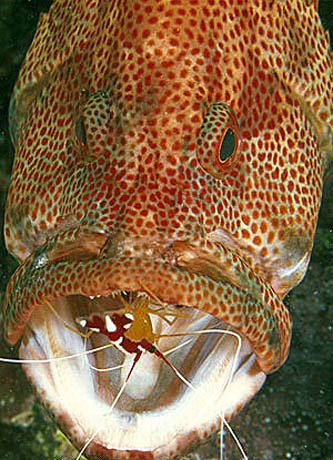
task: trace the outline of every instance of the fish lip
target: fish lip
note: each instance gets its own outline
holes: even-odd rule
[[[203,239],[167,241],[151,241],[129,238],[108,246],[108,241],[104,235],[84,235],[84,244],[77,244],[68,251],[63,243],[59,252],[54,241],[50,241],[25,260],[12,277],[7,287],[4,303],[4,313],[6,336],[8,342],[14,344],[20,338],[33,310],[42,306],[45,300],[72,295],[82,295],[87,296],[108,295],[119,290],[140,291],[144,285],[163,302],[171,304],[183,304],[206,311],[229,324],[247,338],[253,347],[260,367],[266,373],[272,372],[282,365],[288,354],[290,340],[291,322],[289,313],[278,296],[267,282],[256,275],[248,263],[232,250],[223,244]],[[228,315],[234,301],[238,298],[239,310],[238,315]],[[265,327],[260,329],[256,326],[263,323]],[[63,279],[64,283],[59,283],[59,276]],[[248,305],[244,312],[244,304]],[[73,278],[73,282],[66,281]]]

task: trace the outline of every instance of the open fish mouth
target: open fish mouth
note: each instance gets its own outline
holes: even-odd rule
[[[24,359],[49,359],[84,353],[79,357],[53,361],[47,364],[25,364],[25,371],[46,406],[50,408],[62,428],[80,450],[85,445],[85,454],[90,458],[120,459],[127,458],[159,459],[175,457],[199,439],[205,438],[220,426],[221,417],[230,418],[258,391],[265,379],[265,375],[280,366],[286,358],[290,339],[290,324],[289,315],[282,302],[265,281],[258,278],[244,261],[226,248],[205,242],[196,243],[176,242],[161,245],[153,251],[142,244],[124,244],[117,254],[114,250],[83,257],[81,248],[76,258],[75,251],[63,251],[63,244],[59,258],[53,246],[46,246],[23,263],[10,281],[5,302],[5,315],[8,338],[13,344],[25,327],[19,355]],[[146,337],[142,328],[142,338],[147,338],[153,347],[141,355],[128,379],[136,353],[126,353],[110,341],[107,336],[95,331],[87,339],[78,334],[86,332],[83,319],[95,314],[104,319],[117,313],[124,314],[124,304],[131,305],[133,300],[142,298],[148,308],[153,337]],[[88,350],[107,346],[97,353],[84,354]],[[135,316],[140,314],[140,308],[130,312]],[[155,352],[155,348],[164,356],[165,361]]]
[[[260,387],[266,378],[256,362],[256,358],[248,342],[237,335],[229,335],[231,328],[213,316],[190,307],[177,307],[177,316],[171,325],[155,314],[150,314],[154,330],[164,337],[156,339],[156,346],[191,386],[186,385],[156,354],[147,352],[142,355],[130,376],[118,401],[114,403],[124,384],[134,359],[135,354],[126,354],[114,346],[95,353],[71,359],[43,364],[25,365],[25,370],[44,402],[53,412],[58,422],[79,450],[91,438],[91,443],[87,448],[86,454],[109,453],[109,458],[125,458],[130,452],[137,451],[138,458],[150,458],[144,455],[151,453],[152,458],[170,458],[187,448],[196,439],[206,437],[219,426],[220,417],[228,418],[242,407]],[[110,313],[123,306],[115,296],[92,299],[77,296],[57,300],[53,303],[63,321],[56,317],[50,309],[42,315],[35,312],[32,316],[20,349],[20,356],[25,359],[39,359],[72,355],[110,344],[108,339],[97,333],[86,339],[64,327],[64,322],[74,328],[78,317],[89,312]]]

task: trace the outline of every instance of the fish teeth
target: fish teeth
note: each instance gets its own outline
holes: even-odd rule
[[[96,295],[88,295],[89,299],[93,300],[97,298],[98,299],[102,297],[106,297],[102,294],[98,294]],[[107,295],[111,297],[112,297],[112,298],[117,296],[117,294],[118,296],[120,291],[114,291]]]
[[[116,331],[117,329],[117,328],[114,322],[113,322],[111,318],[108,314],[106,315],[105,316],[105,322],[107,331],[111,333]]]

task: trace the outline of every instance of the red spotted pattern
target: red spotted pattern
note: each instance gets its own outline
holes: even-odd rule
[[[32,254],[14,276],[7,291],[6,318],[10,332],[16,340],[34,305],[40,304],[43,296],[88,292],[89,278],[83,261],[76,271],[68,261],[66,270],[46,274],[42,296],[29,271],[29,260],[36,260],[36,249],[43,246],[46,259],[55,260],[82,247],[95,257],[101,254],[104,243],[110,254],[117,252],[122,241],[193,241],[210,239],[242,256],[253,270],[282,296],[303,277],[310,254],[321,195],[324,150],[329,148],[329,131],[332,126],[332,85],[328,38],[322,29],[314,6],[299,1],[273,2],[181,1],[114,2],[92,0],[85,2],[54,2],[50,12],[41,17],[39,27],[15,88],[11,106],[12,132],[17,149],[8,200],[5,230],[8,248],[22,261]],[[231,301],[226,286],[219,286],[223,293],[215,296],[209,307],[202,304],[213,293],[198,281],[193,295],[183,272],[177,272],[178,284],[172,294],[175,301],[187,292],[189,304],[205,309],[243,329],[255,329],[249,317],[244,316],[244,301],[237,285],[230,287],[234,292]],[[267,328],[264,311],[279,323],[280,336],[288,335],[289,321],[281,303],[276,309],[265,299],[255,320],[258,330]],[[226,127],[232,126],[238,146],[223,165],[216,160]],[[112,283],[121,287],[131,284],[131,273]],[[162,298],[169,282],[165,287],[157,283],[154,289]],[[26,289],[29,297],[21,296]]]
[[[239,0],[143,0],[130,2],[119,0],[55,0],[48,14],[43,15],[14,90],[10,111],[12,135],[16,152],[7,205],[5,234],[8,248],[22,263],[8,285],[5,301],[5,321],[8,340],[13,343],[19,339],[33,309],[43,305],[43,300],[69,295],[106,295],[119,289],[141,290],[140,280],[163,301],[198,307],[229,323],[250,340],[262,370],[269,372],[279,367],[287,356],[290,338],[290,319],[281,299],[304,275],[310,255],[320,203],[325,153],[331,150],[332,110],[332,64],[327,33],[323,31],[314,2],[303,1]],[[232,129],[236,146],[227,159],[218,158],[226,129]]]

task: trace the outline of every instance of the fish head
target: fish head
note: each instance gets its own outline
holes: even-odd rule
[[[65,2],[55,1],[49,13],[43,16],[14,91],[10,112],[16,153],[6,215],[6,244],[22,263],[8,284],[4,316],[8,341],[14,343],[22,336],[21,357],[39,359],[84,353],[86,344],[75,318],[124,309],[124,298],[135,317],[150,327],[151,338],[186,379],[180,381],[156,355],[145,353],[124,386],[133,358],[110,346],[100,355],[26,366],[25,370],[43,400],[79,449],[88,441],[86,453],[89,457],[122,458],[171,458],[218,427],[221,419],[233,416],[259,390],[267,374],[281,367],[288,354],[291,331],[290,315],[282,300],[286,293],[303,278],[310,256],[320,202],[325,151],[331,151],[331,64],[327,34],[323,33],[315,7],[302,2],[199,2],[194,0],[186,2]],[[96,333],[88,339],[88,347],[106,346],[106,338]],[[107,373],[96,369],[123,366]],[[132,307],[132,299],[146,299]],[[154,428],[158,418],[162,430]]]

